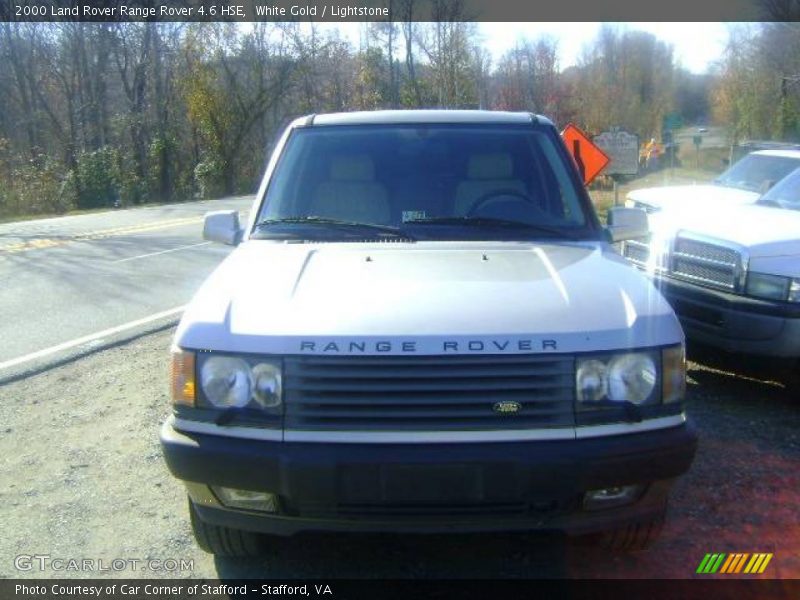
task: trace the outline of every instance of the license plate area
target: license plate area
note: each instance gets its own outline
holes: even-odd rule
[[[430,505],[480,502],[484,497],[485,486],[482,468],[469,465],[372,465],[374,466],[345,467],[339,470],[338,499],[341,504],[383,504],[387,505],[418,504]]]

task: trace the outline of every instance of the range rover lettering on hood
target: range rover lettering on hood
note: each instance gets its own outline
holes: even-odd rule
[[[299,353],[314,353],[321,354],[330,353],[363,354],[382,353],[416,353],[422,351],[418,341],[395,341],[385,340],[377,341],[353,340],[344,342],[331,340],[300,340],[299,345]],[[557,340],[549,339],[536,340],[532,339],[491,339],[489,340],[443,340],[437,343],[440,353],[479,353],[490,352],[494,353],[511,352],[558,351]]]

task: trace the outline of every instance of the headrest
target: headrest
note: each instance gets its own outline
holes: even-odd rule
[[[513,166],[510,154],[504,153],[488,153],[486,154],[477,154],[470,157],[468,168],[468,179],[511,179],[513,174]]]
[[[330,179],[342,181],[372,181],[374,178],[374,165],[372,160],[366,155],[351,155],[349,156],[334,157],[331,162],[330,169]]]

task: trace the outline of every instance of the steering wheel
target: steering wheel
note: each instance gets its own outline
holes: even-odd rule
[[[472,217],[479,216],[478,212],[497,198],[503,196],[511,197],[523,202],[540,213],[546,213],[527,194],[516,189],[510,188],[492,190],[481,195],[472,205],[465,216]]]

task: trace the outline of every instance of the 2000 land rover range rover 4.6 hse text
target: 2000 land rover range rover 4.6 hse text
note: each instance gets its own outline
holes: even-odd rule
[[[646,214],[634,208],[612,209],[607,229],[600,225],[573,164],[552,122],[534,115],[472,111],[401,111],[310,116],[296,120],[281,139],[269,164],[248,223],[241,228],[235,212],[211,213],[205,219],[205,238],[239,245],[202,286],[185,312],[174,341],[172,372],[174,413],[162,427],[161,442],[169,469],[186,484],[194,533],[202,548],[218,554],[256,554],[270,535],[323,530],[421,532],[549,529],[575,534],[600,533],[612,547],[641,547],[655,536],[663,519],[670,483],[690,467],[697,440],[684,414],[684,337],[674,313],[651,283],[612,249],[609,243],[646,234]]]

